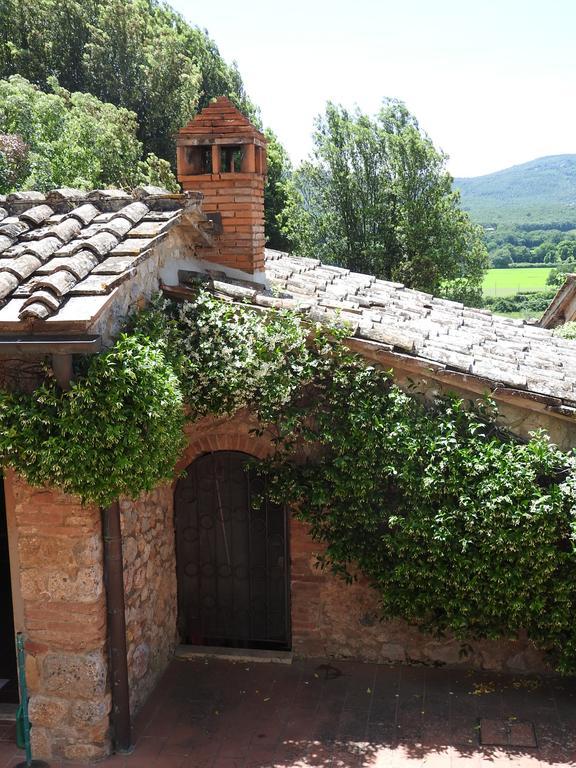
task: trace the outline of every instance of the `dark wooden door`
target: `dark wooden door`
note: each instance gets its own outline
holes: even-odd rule
[[[189,465],[185,477],[179,480],[175,495],[176,534],[179,614],[179,627],[183,641],[192,644],[254,648],[288,649],[290,645],[288,595],[288,548],[285,508],[267,501],[264,484],[250,468],[252,458],[241,452],[220,451],[204,455]]]

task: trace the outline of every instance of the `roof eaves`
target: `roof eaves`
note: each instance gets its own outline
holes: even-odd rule
[[[345,339],[346,345],[353,351],[387,369],[398,369],[437,381],[480,396],[489,393],[494,399],[530,410],[553,414],[557,417],[574,422],[576,418],[576,400],[549,395],[522,388],[508,386],[503,382],[420,356],[400,346],[360,337],[355,329],[354,334]],[[310,304],[269,296],[260,286],[236,285],[232,282],[225,282],[200,273],[189,273],[186,279],[189,284],[161,287],[166,296],[178,300],[193,300],[197,295],[198,287],[201,283],[219,298],[243,308],[265,313],[278,308],[290,308],[310,316]],[[313,311],[311,320],[317,319]]]

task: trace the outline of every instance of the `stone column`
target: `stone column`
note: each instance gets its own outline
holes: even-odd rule
[[[100,510],[93,506],[82,506],[77,498],[53,490],[33,488],[12,472],[5,479],[8,513],[16,529],[19,566],[20,606],[21,628],[26,638],[27,662],[27,678],[30,691],[30,714],[34,755],[46,759],[88,760],[105,757],[110,751],[109,724],[110,698],[107,686],[106,612],[104,591]]]

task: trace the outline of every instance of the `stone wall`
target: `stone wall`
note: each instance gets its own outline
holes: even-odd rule
[[[479,669],[524,672],[551,671],[542,656],[527,639],[462,642],[451,637],[437,639],[400,620],[381,622],[379,616],[378,595],[360,574],[356,583],[350,585],[328,572],[322,571],[315,567],[320,545],[311,539],[304,524],[292,519],[290,523],[292,649],[297,656],[308,657],[321,656],[348,658],[385,663],[392,662],[458,665]],[[179,468],[183,468],[206,450],[241,450],[259,457],[265,457],[272,449],[266,437],[255,437],[249,433],[256,423],[245,410],[228,420],[207,418],[189,427],[189,446]],[[554,439],[570,437],[573,432],[566,432],[567,423],[550,417],[549,427]],[[539,423],[532,411],[525,411],[516,416],[518,426]]]
[[[115,289],[112,300],[105,311],[95,321],[89,329],[91,333],[101,334],[104,346],[111,346],[125,326],[127,318],[136,310],[144,306],[150,298],[159,291],[161,281],[170,284],[178,284],[178,269],[193,269],[195,264],[196,247],[190,234],[184,227],[178,226],[169,231],[166,236],[153,250],[148,257],[138,263],[133,278],[125,281]],[[166,270],[168,264],[170,269]]]
[[[306,525],[292,519],[291,526],[291,589],[292,611],[292,649],[297,656],[347,658],[380,663],[396,662],[454,666],[458,665],[480,669],[519,672],[551,672],[542,655],[525,639],[505,641],[460,641],[449,636],[437,639],[402,620],[381,621],[379,617],[378,595],[361,574],[355,583],[348,585],[341,579],[314,566],[321,546],[309,537]]]
[[[176,579],[173,509],[173,491],[171,485],[164,485],[150,493],[144,494],[134,501],[124,500],[120,501],[123,548],[126,619],[131,710],[133,714],[138,710],[149,694],[165,669],[173,653],[177,640],[176,620],[177,616]]]
[[[342,580],[315,567],[316,556],[321,546],[310,539],[305,524],[291,521],[291,549],[292,565],[291,578],[293,651],[300,656],[331,656],[339,658],[354,658],[369,661],[461,665],[480,669],[522,672],[543,672],[551,670],[542,656],[528,640],[470,641],[464,643],[451,637],[436,639],[401,620],[381,622],[379,618],[377,594],[361,574],[353,585],[348,585]],[[545,429],[554,443],[565,451],[576,446],[576,424],[573,419],[562,418],[554,414],[523,407],[521,403],[498,402],[501,424],[526,440],[535,429]],[[402,387],[418,392],[421,397],[430,399],[442,393],[456,392],[468,399],[475,399],[478,394],[397,368],[394,372],[395,381]]]
[[[34,755],[43,758],[91,759],[105,756],[110,749],[109,726],[110,699],[107,684],[106,613],[103,579],[103,561],[100,512],[98,508],[81,506],[75,497],[46,489],[34,489],[10,471],[4,479],[10,535],[17,540],[16,549],[19,571],[15,578],[19,588],[14,592],[16,627],[25,633],[27,656],[27,679],[30,691],[30,714]]]

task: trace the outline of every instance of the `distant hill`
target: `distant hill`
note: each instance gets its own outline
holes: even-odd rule
[[[485,225],[492,223],[504,224],[568,222],[576,222],[576,153],[544,157],[490,174],[471,178],[456,178],[453,185],[461,191],[463,209],[468,210],[473,220]]]

